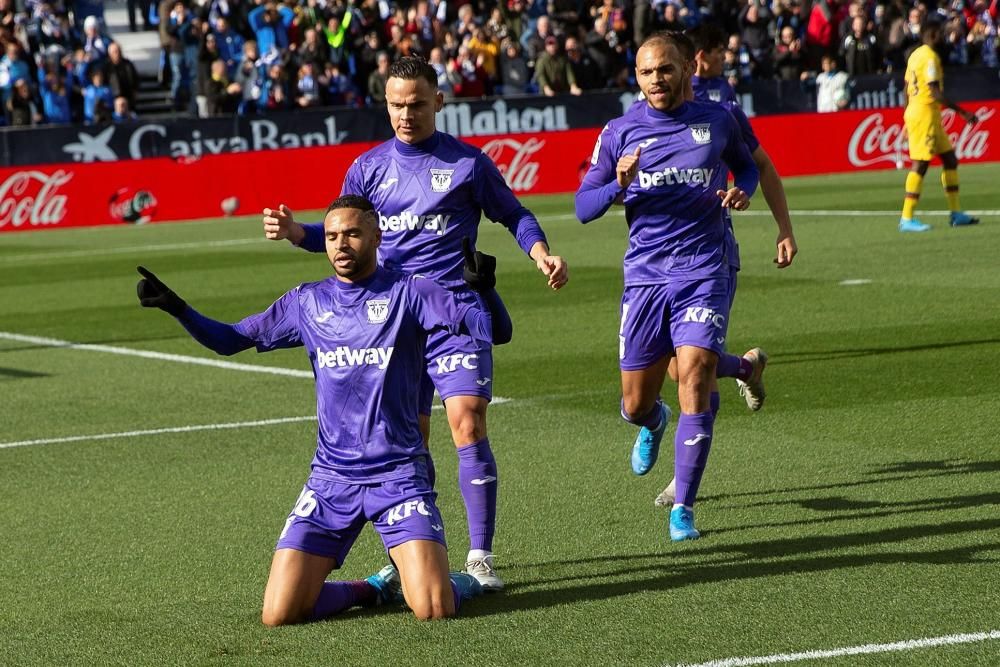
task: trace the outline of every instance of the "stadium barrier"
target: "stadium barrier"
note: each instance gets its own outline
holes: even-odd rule
[[[367,142],[170,158],[84,162],[0,168],[0,232],[20,230],[195,219],[230,214],[253,214],[282,202],[297,210],[324,208],[340,191],[342,180],[352,160],[375,143]],[[909,163],[900,108],[868,111],[753,117],[754,129],[782,176],[788,176],[901,168]],[[588,166],[599,128],[557,130],[465,137],[492,158],[517,194],[574,193]],[[990,140],[1000,133],[1000,99],[968,105],[982,120],[974,127],[965,126],[950,110],[942,116],[960,159],[966,162],[1000,162],[1000,145]]]

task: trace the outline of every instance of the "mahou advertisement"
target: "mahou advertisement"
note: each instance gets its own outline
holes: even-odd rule
[[[119,225],[253,214],[282,202],[296,209],[322,209],[339,193],[346,170],[357,156],[375,144],[355,143],[283,150],[213,155],[179,159],[161,158],[113,162],[76,163],[0,169],[0,232],[115,224]],[[752,120],[756,134],[783,176],[904,168],[909,162],[901,108],[864,111],[759,117]],[[513,190],[519,194],[574,193],[587,169],[600,128],[473,137],[466,138],[492,159]],[[973,127],[948,110],[942,121],[962,162],[999,162],[1000,101],[967,104],[981,120]]]

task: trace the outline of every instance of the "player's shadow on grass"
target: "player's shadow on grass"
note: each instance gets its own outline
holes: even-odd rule
[[[898,515],[980,507],[986,505],[1000,505],[1000,492],[942,498],[895,502],[863,501],[839,497],[799,500],[788,500],[771,503],[759,503],[754,505],[766,506],[793,505],[809,510],[841,514],[834,516],[827,514],[819,517],[777,522],[769,522],[757,525],[744,523],[732,528],[721,527],[713,529],[712,533],[727,533],[764,528],[775,528],[807,525],[835,521],[866,519],[874,519]]]
[[[831,361],[881,355],[939,350],[948,350],[965,347],[984,345],[991,345],[1000,343],[1000,338],[988,338],[971,340],[934,343],[893,347],[848,348],[849,349],[805,351],[800,352],[792,351],[784,352],[773,360],[769,361],[769,365],[790,365],[804,363],[812,363],[818,361]]]
[[[507,595],[474,601],[463,608],[462,615],[482,616],[639,594],[651,590],[671,591],[694,585],[746,580],[785,575],[899,564],[938,565],[1000,563],[1000,541],[939,550],[911,550],[904,548],[890,552],[843,554],[831,554],[845,549],[871,547],[877,549],[922,538],[982,534],[1000,529],[1000,519],[981,521],[962,521],[940,524],[924,524],[871,532],[785,539],[729,545],[725,544],[671,545],[665,543],[663,552],[629,555],[612,553],[579,559],[523,564],[519,567],[546,572],[568,568],[567,575],[508,582]],[[702,540],[711,540],[710,532]]]
[[[43,373],[13,368],[0,367],[0,381],[45,377],[49,377],[49,373]]]
[[[999,473],[1000,469],[1000,460],[992,461],[971,461],[954,459],[949,460],[914,462],[906,462],[886,465],[867,473],[868,479],[852,479],[848,481],[793,487],[785,487],[732,493],[708,494],[699,497],[699,502],[704,503],[740,499],[739,507],[769,506],[775,504],[787,504],[787,501],[768,501],[751,504],[742,499],[765,496],[786,495],[802,492],[828,491],[884,484],[888,482],[905,481],[957,475]]]

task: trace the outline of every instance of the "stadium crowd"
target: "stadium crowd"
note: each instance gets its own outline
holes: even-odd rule
[[[725,75],[736,88],[755,79],[797,80],[811,86],[828,79],[902,70],[908,52],[919,45],[919,24],[937,20],[945,27],[944,62],[953,65],[998,65],[997,23],[1000,0],[918,0],[502,0],[498,1],[398,0],[128,0],[130,29],[141,28],[158,31],[162,47],[161,76],[176,110],[192,109],[203,116],[234,112],[249,113],[324,105],[382,105],[389,63],[401,56],[418,53],[430,60],[447,97],[478,97],[486,95],[555,94],[634,86],[634,46],[653,30],[689,28],[709,20],[726,30]],[[0,88],[7,125],[121,121],[133,118],[139,81],[137,70],[106,31],[103,19],[103,0],[0,0]]]

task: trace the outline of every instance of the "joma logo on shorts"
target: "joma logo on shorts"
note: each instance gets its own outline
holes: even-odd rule
[[[387,511],[387,523],[391,526],[410,517],[414,511],[425,516],[432,516],[423,500],[411,500],[400,504]]]
[[[638,175],[640,188],[646,189],[663,185],[681,185],[686,184],[707,186],[715,169],[707,168],[687,168],[667,167],[661,170],[653,172],[646,172],[639,170]]]
[[[717,313],[713,309],[704,307],[687,307],[684,317],[683,322],[693,322],[702,323],[711,322],[714,327],[721,328],[725,320],[725,316]]]
[[[435,359],[437,366],[437,374],[450,373],[454,371],[460,366],[465,369],[470,370],[475,370],[479,367],[477,362],[478,358],[478,354],[465,354],[457,353]]]
[[[431,213],[426,215],[418,215],[407,210],[398,215],[388,216],[379,214],[379,226],[382,231],[392,231],[425,230],[441,235],[446,232],[451,216],[442,214]]]
[[[339,346],[333,350],[325,351],[317,347],[315,353],[319,369],[348,366],[377,365],[379,369],[386,369],[392,354],[394,347],[380,348],[361,348],[355,349],[345,346]]]

